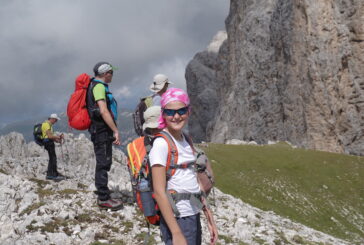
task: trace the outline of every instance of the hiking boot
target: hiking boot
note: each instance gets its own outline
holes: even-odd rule
[[[58,182],[66,179],[65,178],[64,176],[57,175],[59,176],[46,176],[47,181],[48,180],[52,180]]]
[[[115,211],[119,210],[123,208],[123,204],[121,200],[114,199],[110,199],[103,201],[98,199],[97,202],[98,205],[100,209],[109,209],[113,211]]]

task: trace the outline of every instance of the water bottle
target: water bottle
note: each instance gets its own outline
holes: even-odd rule
[[[149,185],[149,183],[146,179],[142,178],[139,183],[139,188],[141,201],[142,203],[144,216],[149,217],[147,216],[152,216],[156,215],[155,205],[156,205],[155,201],[152,197],[152,193],[153,194]]]
[[[149,184],[149,183],[145,178],[141,178],[141,180],[139,182],[139,191],[142,192],[150,191]]]

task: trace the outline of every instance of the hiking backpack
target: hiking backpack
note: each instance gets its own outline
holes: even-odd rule
[[[89,128],[91,124],[91,121],[88,112],[86,102],[87,90],[91,80],[89,74],[84,73],[76,77],[75,84],[75,90],[72,94],[69,100],[67,108],[68,123],[70,127],[79,130],[85,130]]]
[[[38,145],[43,146],[42,131],[42,123],[36,123],[38,124],[34,125],[33,132],[34,141],[35,141]]]
[[[156,201],[153,192],[151,168],[148,155],[152,147],[152,143],[156,137],[160,137],[164,138],[168,145],[168,153],[166,167],[166,175],[167,181],[173,176],[177,168],[187,168],[191,166],[191,163],[177,164],[178,160],[178,153],[176,145],[168,134],[168,133],[162,131],[162,132],[152,137],[148,136],[143,136],[136,139],[127,145],[128,161],[128,167],[131,179],[132,188],[135,200],[149,223],[155,225],[159,225],[160,217],[160,212]],[[197,173],[197,177],[202,191],[208,194],[213,186],[213,178],[211,167],[204,166],[200,167],[197,165],[200,161],[203,164],[210,165],[206,160],[199,161],[198,157],[196,163],[194,163]],[[209,188],[201,186],[200,173],[211,170],[209,174],[211,182]],[[171,203],[174,214],[179,214],[175,204]],[[190,145],[192,143],[189,138],[185,136]],[[172,201],[173,197],[171,196],[170,202]],[[195,154],[196,153],[194,148],[192,148]],[[205,176],[205,174],[201,175],[201,176]]]
[[[134,128],[137,135],[142,136],[144,135],[142,127],[145,121],[143,115],[147,108],[153,105],[153,97],[151,96],[147,96],[149,97],[142,98],[138,104],[133,114],[133,118]]]

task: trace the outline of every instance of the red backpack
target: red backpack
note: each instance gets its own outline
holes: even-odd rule
[[[86,103],[87,90],[91,80],[89,74],[84,73],[76,77],[75,84],[75,90],[71,96],[67,108],[68,123],[70,127],[79,130],[85,130],[89,128],[91,123],[87,108]]]

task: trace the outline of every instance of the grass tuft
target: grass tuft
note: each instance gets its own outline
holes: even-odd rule
[[[23,216],[25,214],[29,215],[31,212],[39,208],[44,205],[46,204],[43,202],[39,202],[37,203],[33,203],[33,204],[29,206],[20,213],[19,216]]]
[[[44,188],[47,184],[51,183],[49,181],[37,179],[35,178],[30,178],[29,180],[37,184],[39,188]]]
[[[7,175],[9,174],[4,170],[0,168],[0,173]]]

